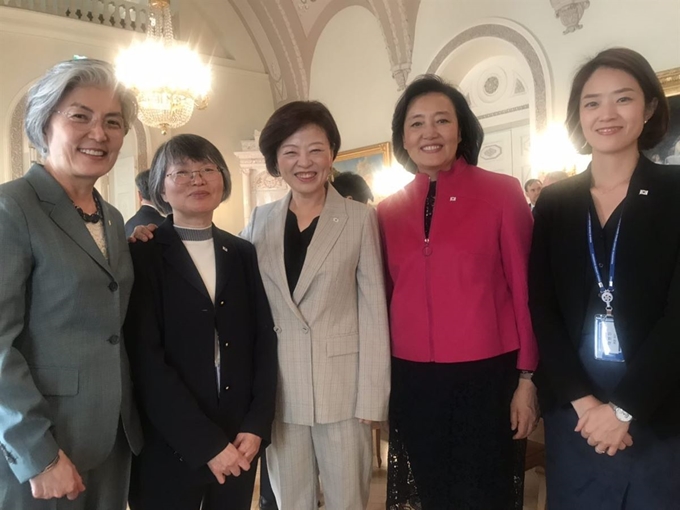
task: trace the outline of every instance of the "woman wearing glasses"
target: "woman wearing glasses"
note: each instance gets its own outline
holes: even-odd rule
[[[251,504],[257,454],[269,442],[276,388],[276,336],[253,245],[212,225],[213,212],[230,195],[231,183],[226,163],[216,146],[200,136],[186,134],[173,137],[159,148],[153,159],[150,178],[150,196],[158,209],[169,215],[154,233],[153,241],[131,245],[135,279],[125,329],[145,436],[145,447],[133,464],[130,501],[131,509],[248,510]]]
[[[125,510],[127,500],[131,451],[138,451],[143,440],[132,396],[127,357],[120,335],[132,285],[133,271],[120,213],[104,201],[93,185],[112,169],[136,112],[135,98],[117,83],[110,63],[86,59],[60,63],[48,71],[29,91],[25,122],[27,137],[42,155],[43,164],[34,164],[23,177],[0,187],[0,418],[0,508],[28,510],[54,508],[56,503],[41,500],[68,497],[68,509]]]

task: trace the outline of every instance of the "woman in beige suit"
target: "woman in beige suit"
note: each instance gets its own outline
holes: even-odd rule
[[[318,479],[320,475],[327,510],[361,510],[367,506],[371,473],[371,422],[386,420],[389,391],[389,340],[379,234],[374,210],[360,203],[342,198],[328,182],[333,161],[340,147],[340,134],[330,113],[322,103],[297,101],[283,106],[272,115],[262,132],[259,143],[269,173],[276,177],[281,176],[292,190],[281,200],[255,209],[243,236],[256,246],[262,277],[271,307],[279,343],[279,376],[276,415],[267,456],[272,485],[280,510],[315,510],[317,506]]]

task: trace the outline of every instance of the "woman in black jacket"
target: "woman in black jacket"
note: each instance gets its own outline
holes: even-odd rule
[[[259,272],[254,245],[212,225],[213,212],[229,195],[231,183],[226,163],[213,144],[197,135],[179,135],[162,144],[153,159],[149,188],[155,205],[169,217],[154,232],[152,241],[130,245],[136,275],[125,330],[145,434],[145,447],[133,463],[130,500],[132,510],[217,510],[250,510],[257,455],[270,440],[277,380],[277,347],[272,317]]]
[[[647,60],[632,50],[617,48],[601,52],[576,73],[569,101],[567,125],[574,143],[585,154],[592,153],[592,163],[586,172],[543,190],[535,211],[535,225],[530,264],[530,306],[541,358],[537,382],[544,412],[546,435],[548,506],[551,510],[598,509],[676,509],[680,498],[680,369],[680,167],[654,165],[640,152],[658,145],[668,128],[669,110],[661,85]]]

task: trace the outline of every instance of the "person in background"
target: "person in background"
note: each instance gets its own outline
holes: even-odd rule
[[[416,176],[411,183],[379,204],[378,211],[387,268],[392,349],[392,394],[390,404],[390,448],[388,474],[388,505],[420,505],[423,510],[459,509],[474,510],[507,510],[522,507],[524,439],[537,426],[536,391],[531,379],[539,358],[528,309],[527,268],[533,221],[518,180],[475,167],[484,132],[461,93],[435,75],[424,75],[411,82],[397,102],[392,120],[392,139],[396,159]]]
[[[24,176],[0,187],[0,431],[0,508],[10,510],[66,509],[71,510],[126,510],[132,450],[139,453],[143,442],[121,330],[133,281],[133,271],[121,214],[98,194],[94,183],[113,169],[126,135],[136,117],[137,104],[133,95],[116,81],[113,65],[99,60],[81,59],[58,63],[34,84],[28,94],[25,121],[26,136],[42,156],[43,164],[34,164]]]
[[[125,329],[135,386],[138,393],[146,444],[133,463],[130,503],[131,510],[222,510],[250,510],[258,453],[269,442],[276,390],[276,336],[253,245],[212,225],[214,211],[231,193],[230,173],[221,154],[213,144],[198,135],[184,134],[172,138],[159,147],[153,159],[150,180],[150,196],[158,209],[169,215],[154,232],[152,241],[131,244],[135,277]]]
[[[158,211],[152,202],[149,193],[149,180],[150,170],[145,170],[136,175],[135,182],[137,189],[138,197],[141,205],[139,209],[125,224],[125,232],[128,237],[132,236],[135,227],[139,225],[145,225],[153,224],[157,226],[164,222],[164,217]]]
[[[340,195],[348,199],[355,200],[364,204],[374,200],[374,197],[370,188],[363,177],[355,173],[347,172],[341,172],[333,178],[332,184]]]
[[[528,179],[524,185],[524,189],[526,197],[529,201],[529,206],[532,212],[534,209],[542,188],[542,184],[540,180],[536,179]]]
[[[270,478],[279,510],[316,510],[318,502],[318,480],[320,475],[327,508],[361,510],[367,506],[372,471],[371,422],[386,420],[389,394],[389,337],[379,233],[375,211],[360,202],[345,200],[328,182],[333,162],[340,148],[340,137],[336,123],[326,106],[314,101],[293,101],[276,110],[262,130],[259,143],[269,174],[283,178],[292,190],[283,199],[255,208],[242,236],[255,244],[279,340],[279,384],[271,444],[266,453]]]
[[[542,188],[547,187],[557,182],[568,179],[569,175],[564,171],[554,171],[547,174],[544,179]]]
[[[680,368],[680,167],[655,165],[640,153],[657,145],[666,134],[670,113],[662,86],[650,64],[639,54],[623,47],[603,51],[581,67],[574,77],[567,107],[567,127],[574,145],[584,154],[592,154],[591,166],[583,173],[543,190],[535,211],[535,224],[530,262],[529,301],[541,359],[536,376],[545,425],[547,496],[549,510],[597,509],[608,510],[676,509],[680,500]]]

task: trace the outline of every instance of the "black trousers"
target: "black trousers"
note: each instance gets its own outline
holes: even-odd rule
[[[149,438],[140,456],[133,459],[129,502],[130,510],[250,510],[256,471],[257,459],[254,460],[249,471],[242,471],[240,477],[228,476],[225,483],[221,486],[207,466],[192,471],[162,440]]]

